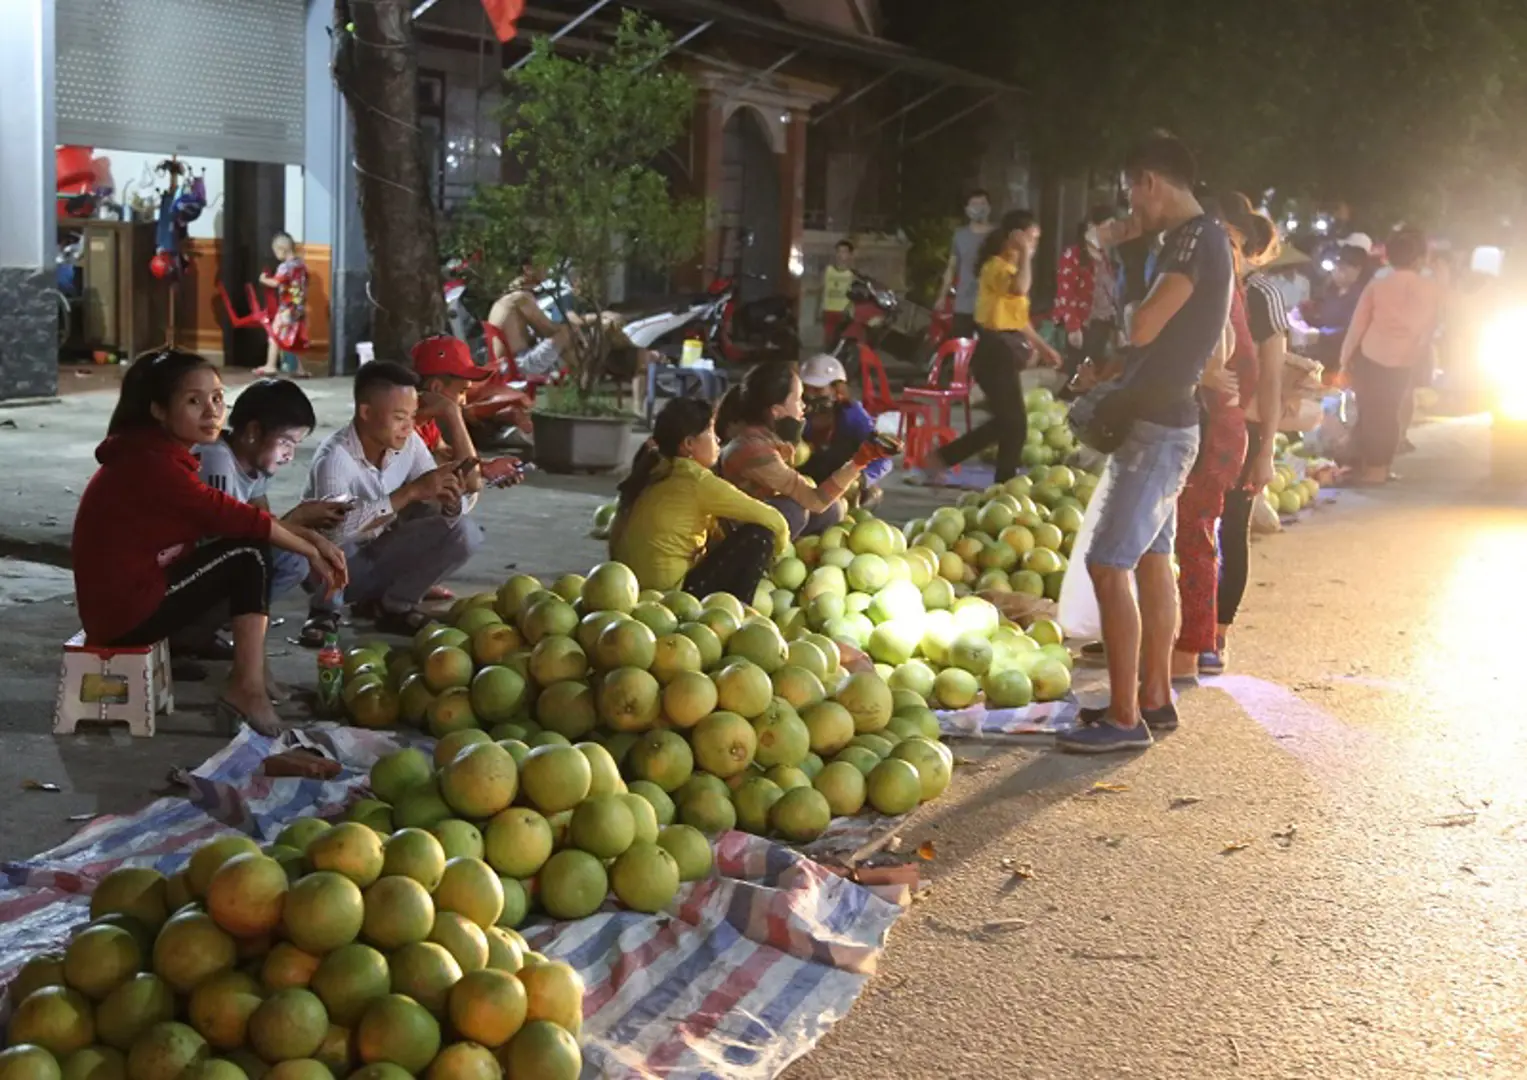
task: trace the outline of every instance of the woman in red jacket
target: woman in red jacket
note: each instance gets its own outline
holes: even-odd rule
[[[1114,218],[1113,209],[1097,206],[1079,227],[1076,242],[1062,250],[1057,270],[1057,288],[1053,309],[1054,316],[1064,327],[1067,337],[1065,373],[1068,383],[1085,359],[1091,359],[1098,369],[1105,367],[1122,322],[1116,269],[1112,256],[1099,238],[1098,227]]]
[[[301,554],[331,591],[347,584],[343,552],[316,532],[274,519],[266,511],[240,502],[202,483],[192,447],[219,439],[224,415],[223,387],[216,370],[198,355],[170,348],[139,357],[127,372],[105,441],[95,451],[100,466],[86,487],[77,512],[72,544],[77,606],[89,644],[104,646],[152,645],[225,605],[232,618],[235,657],[229,684],[219,702],[220,710],[268,735],[281,729],[266,686],[264,645],[268,622],[269,545]]]

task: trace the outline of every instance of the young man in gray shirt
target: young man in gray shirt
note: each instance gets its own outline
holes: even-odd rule
[[[938,304],[949,294],[951,288],[955,289],[953,336],[959,338],[975,337],[975,313],[979,287],[980,268],[977,264],[982,243],[994,227],[990,221],[991,203],[986,191],[977,189],[968,196],[965,210],[968,224],[954,233],[951,245],[951,253],[937,297]]]

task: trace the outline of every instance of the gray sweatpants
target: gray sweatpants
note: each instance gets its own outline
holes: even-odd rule
[[[339,610],[344,603],[363,604],[379,603],[386,609],[400,611],[415,607],[429,589],[462,567],[481,546],[485,535],[482,528],[469,514],[451,518],[427,508],[421,512],[405,513],[395,525],[374,538],[343,546],[349,571],[349,588],[325,601],[315,600],[313,610]]]

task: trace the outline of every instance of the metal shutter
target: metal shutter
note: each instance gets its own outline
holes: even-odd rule
[[[134,151],[301,165],[304,153],[304,0],[56,0],[56,94],[57,138],[61,142]]]

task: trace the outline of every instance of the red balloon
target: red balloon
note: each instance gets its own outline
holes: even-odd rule
[[[173,277],[175,273],[175,264],[173,256],[169,253],[161,251],[155,254],[150,261],[150,271],[157,279],[167,279]]]

